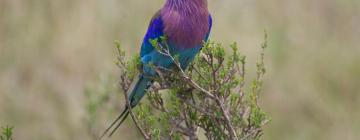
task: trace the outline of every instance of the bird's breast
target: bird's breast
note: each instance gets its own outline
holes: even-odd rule
[[[168,37],[168,41],[172,42],[181,48],[190,48],[195,47],[201,45],[209,29],[209,15],[207,11],[203,12],[199,11],[192,14],[183,14],[180,12],[173,11],[162,14],[162,19],[164,23],[164,34]]]

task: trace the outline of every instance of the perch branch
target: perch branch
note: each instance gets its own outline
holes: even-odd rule
[[[232,140],[238,140],[238,138],[235,130],[232,125],[230,118],[223,104],[220,100],[220,99],[217,98],[216,103],[217,101],[217,103],[220,107],[220,109],[225,119],[226,124],[229,130],[228,130],[230,134]]]
[[[132,106],[131,108],[130,101],[129,102],[128,97],[127,92],[124,92],[124,94],[126,101],[126,106],[128,107],[130,115],[137,128],[139,129],[145,140],[150,140],[150,135],[149,137],[146,133],[141,127],[137,121],[137,120],[134,115],[132,111]]]
[[[183,78],[188,82],[190,83],[190,85],[199,90],[203,93],[204,93],[209,97],[213,99],[215,99],[215,96],[211,93],[200,86],[189,77],[181,67],[180,63],[173,57],[169,51],[168,46],[166,45],[164,45],[168,47],[165,50],[163,47],[160,47],[164,49],[158,51],[160,52],[160,53],[171,58],[174,63],[179,69],[181,73]],[[161,44],[157,44],[160,46],[161,46]],[[164,52],[161,52],[162,51]]]

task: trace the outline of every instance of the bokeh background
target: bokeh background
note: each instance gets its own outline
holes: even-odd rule
[[[92,139],[92,136],[84,122],[87,119],[85,89],[92,86],[99,91],[107,90],[106,87],[95,87],[104,81],[116,84],[116,67],[113,62],[116,56],[113,41],[120,40],[128,55],[136,54],[151,17],[162,5],[165,0],[0,0],[0,126],[10,125],[15,127],[14,138],[20,140],[69,140]],[[360,13],[360,0],[235,0],[209,0],[209,6],[213,16],[214,24],[211,39],[227,45],[235,41],[240,45],[242,53],[248,55],[247,71],[253,71],[259,54],[264,28],[269,34],[269,47],[266,52],[266,60],[267,72],[260,102],[265,111],[271,116],[272,122],[265,127],[263,140],[356,140],[360,138]],[[112,139],[141,139],[129,120],[126,125],[119,130]],[[101,132],[113,117],[100,120],[97,130]]]

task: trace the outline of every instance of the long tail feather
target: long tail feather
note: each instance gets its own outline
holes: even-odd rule
[[[129,113],[129,111],[127,107],[126,107],[123,111],[111,124],[103,133],[100,138],[100,140],[104,137],[115,124],[121,119],[120,125],[123,121],[124,121],[127,116],[128,115],[124,115]],[[117,129],[113,129],[111,135],[113,132],[114,131]]]
[[[148,89],[150,86],[152,82],[152,80],[148,78],[147,78],[140,74],[141,75],[137,76],[133,83],[130,87],[128,91],[130,92],[128,92],[129,98],[130,104],[132,108],[136,106],[142,98],[144,96],[146,89]],[[116,124],[115,128],[114,128],[108,136],[112,136],[114,132],[118,129],[125,120],[129,114],[129,110],[127,106],[126,106],[124,110],[116,119],[116,120],[112,122],[112,123],[105,131],[101,136],[100,139],[101,139],[109,132],[112,127]]]
[[[128,110],[127,112],[122,119],[114,129],[113,129],[109,135],[110,138],[114,133],[121,125],[127,117],[128,116],[130,112]]]

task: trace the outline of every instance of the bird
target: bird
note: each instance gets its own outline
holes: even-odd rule
[[[212,17],[208,9],[208,0],[166,0],[163,6],[152,18],[149,24],[140,49],[140,62],[142,66],[141,72],[135,77],[132,85],[127,92],[131,108],[135,107],[140,101],[146,93],[146,90],[152,85],[153,81],[151,77],[158,76],[156,71],[153,66],[169,69],[174,68],[175,63],[171,57],[159,52],[152,44],[151,40],[155,40],[164,36],[165,36],[169,52],[173,55],[177,56],[181,69],[185,69],[188,65],[200,51],[204,43],[208,40],[212,26]],[[117,123],[116,127],[110,132],[109,137],[114,133],[129,115],[129,109],[126,105],[123,111],[110,126],[106,129],[101,138]],[[159,41],[160,44],[164,42]]]

